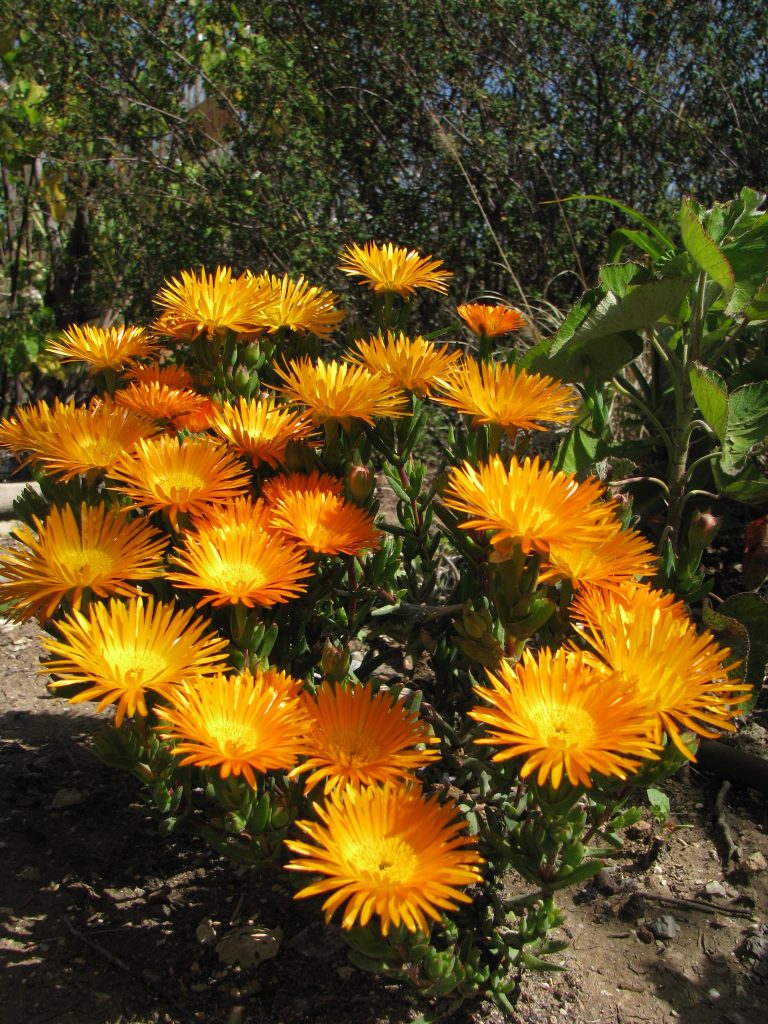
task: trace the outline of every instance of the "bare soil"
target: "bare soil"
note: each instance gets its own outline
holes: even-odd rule
[[[133,779],[102,765],[91,749],[91,735],[105,720],[86,705],[71,705],[47,694],[38,666],[38,627],[0,621],[0,949],[5,968],[0,977],[0,1019],[5,1024],[295,1024],[407,1024],[424,1008],[405,991],[349,967],[338,931],[324,928],[314,903],[294,903],[290,887],[278,876],[255,877],[214,856],[192,835],[162,839]],[[557,957],[562,973],[527,976],[514,1020],[522,1024],[629,1024],[670,1021],[679,1024],[764,1024],[768,999],[768,878],[768,813],[763,795],[734,785],[725,795],[724,819],[739,853],[726,863],[722,827],[714,823],[714,805],[723,783],[692,768],[669,784],[672,818],[660,826],[649,815],[631,830],[626,855],[594,880],[563,899],[568,949]],[[220,940],[240,927],[283,930],[277,956],[250,968],[219,959]],[[758,709],[737,741],[768,757],[768,714]],[[463,1008],[448,1019],[457,1024],[497,1024],[506,1019],[488,1003]]]

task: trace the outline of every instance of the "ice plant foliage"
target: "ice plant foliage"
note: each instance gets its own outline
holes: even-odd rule
[[[458,314],[477,338],[477,356],[456,346],[406,332],[416,288],[446,294],[450,275],[439,260],[399,246],[348,245],[340,271],[371,288],[374,319],[339,358],[316,358],[345,316],[335,292],[287,274],[184,270],[161,288],[151,329],[71,327],[52,349],[65,361],[87,362],[97,394],[89,401],[22,406],[0,424],[0,445],[46,478],[18,500],[15,542],[0,552],[0,596],[10,616],[41,621],[51,690],[75,702],[94,701],[115,723],[94,738],[100,755],[139,777],[166,833],[185,827],[240,863],[308,875],[297,898],[320,896],[327,921],[338,913],[353,963],[452,1004],[485,995],[510,1014],[522,965],[535,968],[559,947],[546,937],[559,920],[553,893],[594,875],[621,828],[638,816],[632,797],[695,755],[695,738],[729,731],[754,694],[747,680],[760,675],[754,643],[743,666],[711,633],[696,628],[684,603],[644,582],[678,565],[670,538],[688,532],[688,590],[713,526],[701,512],[670,515],[659,559],[641,517],[635,530],[622,479],[589,475],[588,453],[609,451],[609,470],[626,472],[603,436],[609,410],[598,373],[604,349],[579,338],[598,359],[579,383],[580,356],[565,363],[571,383],[559,381],[536,345],[521,367],[499,339],[526,326],[522,313],[508,306],[463,305]],[[531,436],[553,426],[562,437],[552,464],[524,454]],[[526,888],[510,900],[502,882],[511,871]],[[576,332],[600,326],[599,305]]]
[[[429,919],[439,920],[441,911],[455,909],[459,903],[470,902],[462,887],[481,881],[481,858],[476,851],[476,840],[466,835],[454,806],[423,797],[419,790],[386,785],[382,787],[352,788],[334,791],[325,805],[313,804],[318,821],[305,820],[297,823],[310,841],[286,841],[288,848],[299,857],[288,865],[290,869],[326,876],[301,890],[299,897],[328,894],[323,905],[326,921],[342,906],[342,927],[365,926],[375,914],[379,918],[383,935],[402,924],[411,932],[429,933]]]

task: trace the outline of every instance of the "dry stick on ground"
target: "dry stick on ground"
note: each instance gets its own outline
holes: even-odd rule
[[[739,850],[733,840],[731,832],[726,819],[726,800],[732,784],[727,780],[722,783],[717,795],[714,805],[713,823],[717,830],[725,855],[725,865],[728,866],[732,862],[738,863],[740,856]]]
[[[197,1019],[187,1008],[168,995],[164,987],[159,983],[147,976],[146,972],[137,973],[122,959],[82,932],[75,928],[66,916],[62,916],[63,923],[73,936],[125,973],[142,982],[164,1001],[181,1019],[189,1024],[198,1024]]]
[[[745,784],[752,789],[768,794],[768,760],[715,740],[704,739],[700,742],[697,754],[697,767],[713,773],[722,778],[727,778],[734,782]]]
[[[715,913],[742,918],[753,918],[756,913],[752,910],[727,906],[705,901],[685,899],[663,895],[641,890],[633,894],[644,899],[683,909],[706,913]]]

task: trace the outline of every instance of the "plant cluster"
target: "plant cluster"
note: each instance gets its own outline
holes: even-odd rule
[[[183,272],[156,295],[157,315],[150,327],[70,327],[53,347],[57,355],[89,365],[97,393],[87,404],[28,405],[0,424],[0,443],[36,469],[42,488],[21,498],[18,546],[0,556],[0,594],[16,616],[40,621],[52,691],[115,710],[114,723],[96,737],[100,757],[140,778],[167,834],[186,825],[215,849],[257,869],[285,867],[296,881],[298,898],[321,897],[326,920],[338,917],[354,963],[454,1004],[484,994],[509,1011],[524,969],[552,970],[557,891],[591,877],[621,845],[619,830],[639,817],[638,794],[695,756],[697,740],[727,731],[753,695],[729,649],[696,628],[683,603],[655,586],[652,543],[630,525],[631,511],[595,476],[580,477],[530,452],[551,425],[570,431],[586,405],[583,390],[523,365],[503,340],[526,324],[519,310],[478,304],[459,307],[469,340],[463,347],[406,332],[416,290],[446,293],[450,276],[440,261],[393,245],[346,248],[340,269],[372,291],[375,327],[335,358],[328,339],[344,318],[334,293],[303,280],[246,271]],[[451,421],[436,451],[423,446],[430,410],[443,406]],[[597,392],[586,389],[587,408],[598,408]]]

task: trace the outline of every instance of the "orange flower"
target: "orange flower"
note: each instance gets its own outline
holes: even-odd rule
[[[162,311],[151,327],[159,334],[190,342],[203,334],[209,341],[230,331],[236,334],[248,334],[261,329],[257,319],[265,301],[253,275],[233,277],[230,267],[218,267],[214,274],[206,274],[204,267],[199,274],[183,270],[179,279],[173,278],[165,284],[154,300]]]
[[[503,305],[494,306],[483,304],[464,304],[456,308],[459,315],[476,335],[488,338],[498,336],[518,330],[525,326],[526,322],[521,312],[517,309]]]
[[[162,573],[162,557],[167,539],[138,519],[130,520],[125,513],[100,505],[90,507],[82,504],[78,521],[69,505],[62,508],[52,507],[44,522],[33,516],[36,534],[27,526],[17,528],[14,535],[26,548],[4,552],[0,557],[0,599],[14,602],[13,613],[22,620],[36,615],[41,622],[50,617],[61,601],[67,598],[74,609],[79,609],[83,594],[87,591],[103,599],[112,595],[129,596],[138,593],[138,588],[130,582],[158,578]]]
[[[274,370],[287,384],[279,389],[292,400],[306,406],[314,422],[320,424],[328,420],[336,420],[348,429],[353,419],[359,419],[373,426],[374,417],[399,417],[408,414],[408,409],[404,394],[396,390],[388,380],[360,366],[319,359],[315,364],[306,357],[297,361],[292,359],[284,369],[274,363]]]
[[[270,333],[275,333],[284,327],[300,333],[307,332],[323,337],[331,335],[344,317],[344,311],[335,308],[339,296],[316,286],[311,286],[302,276],[294,282],[286,275],[281,278],[266,273],[254,279],[264,303],[257,316],[257,325]]]
[[[302,701],[265,683],[263,676],[244,673],[227,677],[221,674],[213,678],[184,682],[169,693],[170,707],[157,709],[158,715],[168,723],[160,728],[164,738],[174,741],[176,754],[184,754],[181,764],[202,767],[218,767],[222,778],[242,775],[251,787],[258,788],[257,774],[293,768],[303,747],[302,737],[307,725],[307,717]]]
[[[70,325],[61,335],[59,340],[49,343],[48,352],[60,356],[63,362],[84,362],[88,364],[89,372],[93,375],[107,369],[118,370],[131,365],[139,358],[153,354],[156,345],[143,328],[123,325],[106,328],[89,325]]]
[[[473,424],[497,424],[506,430],[513,438],[518,429],[539,430],[547,429],[538,422],[542,420],[549,423],[565,423],[573,419],[576,411],[577,397],[572,388],[545,376],[530,374],[516,367],[465,359],[457,366],[451,367],[445,375],[436,382],[439,393],[435,400],[474,417]]]
[[[118,483],[113,489],[121,491],[133,499],[135,508],[145,508],[153,512],[166,511],[175,530],[179,513],[202,515],[209,505],[229,500],[247,490],[250,484],[249,476],[242,464],[226,451],[224,447],[205,438],[188,438],[181,441],[168,436],[139,442],[131,453],[117,461],[110,472],[110,477]]]
[[[182,571],[166,574],[178,587],[208,592],[197,602],[199,607],[207,603],[217,606],[240,604],[250,608],[255,606],[270,607],[277,603],[285,603],[305,592],[308,586],[302,581],[312,575],[312,568],[304,559],[301,551],[282,537],[268,532],[255,532],[249,524],[231,526],[226,532],[215,526],[200,529],[197,534],[188,533],[179,554],[171,559]]]
[[[620,589],[637,578],[651,574],[656,560],[653,554],[653,545],[634,530],[620,530],[617,523],[616,533],[603,540],[597,540],[590,545],[575,541],[555,542],[550,544],[545,565],[539,575],[540,582],[563,579],[570,579],[576,587],[592,586],[609,589]]]
[[[194,381],[189,371],[183,366],[171,364],[162,366],[156,363],[134,367],[128,376],[130,381],[137,384],[156,385],[178,390],[193,389]]]
[[[464,834],[464,823],[457,816],[457,808],[451,803],[440,805],[435,797],[425,800],[419,790],[386,785],[358,789],[354,787],[333,791],[325,805],[313,804],[316,819],[295,822],[309,838],[309,842],[286,840],[285,845],[299,857],[288,864],[287,869],[326,876],[296,893],[296,899],[329,894],[323,905],[327,924],[338,907],[346,903],[341,927],[366,926],[373,915],[379,916],[382,934],[387,935],[391,926],[404,925],[409,931],[429,934],[428,918],[439,922],[443,910],[455,910],[458,903],[469,903],[471,898],[458,887],[480,883],[482,858],[476,852],[476,839]]]
[[[426,725],[388,692],[374,693],[371,685],[361,685],[346,689],[325,684],[317,692],[315,699],[307,699],[306,707],[310,717],[310,726],[307,733],[307,760],[292,771],[291,776],[311,772],[305,783],[308,791],[324,778],[326,795],[340,786],[414,780],[413,771],[438,758],[438,752],[416,747],[438,744],[439,740],[431,735]]]
[[[265,481],[262,487],[262,496],[270,505],[277,505],[287,496],[291,496],[298,493],[321,493],[342,496],[344,491],[344,485],[342,480],[329,474],[314,470],[309,474],[297,473],[280,474]]]
[[[558,789],[565,775],[573,786],[592,787],[592,773],[624,779],[645,759],[657,757],[658,746],[648,737],[646,709],[640,701],[630,699],[619,678],[596,666],[579,653],[561,648],[555,652],[543,648],[536,656],[524,650],[522,661],[514,666],[502,661],[499,676],[488,672],[491,688],[476,686],[476,693],[493,707],[475,706],[469,716],[492,727],[490,735],[475,742],[501,748],[493,756],[494,762],[521,756],[527,757],[519,773],[523,779],[535,772],[539,786],[549,780],[553,788]]]
[[[241,452],[250,456],[255,466],[263,463],[273,468],[282,462],[287,444],[291,441],[303,440],[312,433],[312,427],[303,414],[283,405],[278,405],[273,397],[247,400],[241,397],[237,405],[224,405],[216,410],[211,421],[211,427],[219,436]]]
[[[158,382],[133,383],[115,393],[115,404],[132,409],[152,419],[159,421],[173,420],[179,417],[197,412],[210,401],[202,395],[187,388],[170,387],[166,384]]]
[[[274,507],[270,525],[301,544],[320,554],[335,555],[342,554],[355,555],[366,549],[378,548],[380,539],[371,516],[364,510],[327,491],[284,492]]]
[[[451,272],[439,269],[443,266],[443,260],[433,260],[431,256],[421,257],[417,251],[395,246],[391,244],[380,246],[371,241],[361,247],[355,244],[349,245],[342,251],[340,269],[349,276],[360,276],[370,288],[379,293],[392,292],[407,298],[419,287],[437,291],[443,294],[447,293],[447,281],[452,276]]]
[[[421,398],[430,394],[430,386],[435,378],[445,373],[460,356],[460,351],[449,352],[448,346],[439,347],[420,336],[411,339],[401,332],[398,336],[388,331],[386,343],[381,336],[372,336],[368,342],[361,339],[355,341],[357,352],[348,352],[346,358],[353,362],[360,363],[389,380],[390,384],[415,393]]]
[[[555,472],[537,457],[520,462],[513,456],[508,470],[497,455],[477,470],[466,461],[462,468],[453,468],[443,499],[446,505],[472,517],[460,526],[464,529],[486,529],[492,531],[491,541],[498,561],[511,557],[511,549],[518,544],[525,554],[533,551],[545,555],[553,543],[589,545],[603,542],[615,533],[614,503],[598,500],[603,493],[603,486],[593,477],[579,483],[573,474]]]

